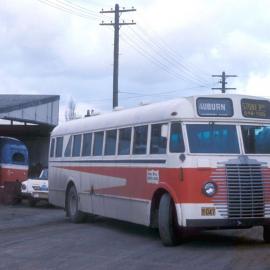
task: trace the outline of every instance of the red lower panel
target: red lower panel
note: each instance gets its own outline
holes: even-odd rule
[[[166,188],[171,194],[173,196],[176,203],[208,203],[212,201],[211,199],[202,194],[202,187],[205,182],[209,181],[209,179],[212,169],[195,169],[191,168],[187,169],[183,169],[182,176],[180,169],[156,168],[108,167],[91,167],[69,166],[61,166],[60,168],[76,171],[120,178],[126,179],[127,183],[125,186],[114,187],[110,188],[96,189],[95,192],[101,194],[130,197],[131,196],[135,198],[150,200],[152,197],[154,192],[159,188]],[[147,170],[159,170],[159,179],[160,179],[158,184],[152,184],[147,182]]]
[[[17,181],[17,180],[21,182],[26,180],[28,176],[28,170],[23,169],[5,168],[0,168],[0,184],[2,185],[6,182],[13,182]]]
[[[164,188],[168,190],[173,197],[176,203],[211,203],[214,199],[208,197],[203,194],[202,189],[205,183],[210,181],[212,172],[216,169],[210,168],[186,168],[181,171],[181,169],[173,168],[145,168],[137,167],[139,168],[129,167],[91,167],[68,166],[61,166],[60,168],[75,171],[119,178],[126,179],[127,183],[125,186],[114,187],[110,188],[96,189],[94,191],[99,194],[113,195],[118,196],[130,197],[142,199],[151,200],[154,192],[159,188]],[[147,182],[147,170],[159,170],[159,183],[153,184]],[[270,203],[270,196],[265,193],[265,201]],[[220,195],[219,187],[217,187],[217,192],[216,196]]]

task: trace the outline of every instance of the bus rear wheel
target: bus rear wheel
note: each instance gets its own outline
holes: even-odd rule
[[[166,246],[174,246],[180,243],[181,237],[181,230],[179,226],[178,227],[177,216],[174,202],[168,193],[164,193],[166,194],[163,194],[160,201],[159,210],[158,220],[160,239],[161,237],[162,243]]]
[[[67,214],[70,219],[73,223],[80,223],[84,221],[86,217],[86,214],[78,210],[78,206],[79,200],[78,196],[77,191],[74,185],[70,187],[67,194]]]

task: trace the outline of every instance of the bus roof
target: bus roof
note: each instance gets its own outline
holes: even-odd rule
[[[83,118],[66,122],[56,127],[52,132],[52,136],[58,136],[66,134],[86,132],[92,130],[107,129],[131,125],[137,125],[150,122],[159,122],[173,120],[196,119],[213,120],[213,117],[201,117],[198,113],[196,103],[197,99],[227,100],[231,100],[233,113],[230,119],[247,120],[255,119],[254,118],[243,117],[241,109],[241,100],[246,100],[269,101],[268,99],[254,96],[230,94],[219,94],[215,95],[200,95],[187,97],[183,97],[161,102],[138,106],[137,107],[113,111],[98,115]],[[256,119],[266,122],[270,122],[270,119]],[[216,117],[228,120],[228,117],[221,117],[216,116]]]
[[[21,143],[21,141],[19,139],[11,137],[1,136],[0,137],[0,141],[4,141],[11,142],[9,141]]]

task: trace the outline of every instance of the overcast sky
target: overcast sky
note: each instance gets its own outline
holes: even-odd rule
[[[238,78],[228,79],[228,87],[238,87],[236,93],[269,96],[270,74],[270,14],[270,0],[191,0],[187,1],[177,0],[139,0],[129,1],[119,1],[120,7],[130,8],[134,6],[138,11],[122,14],[121,19],[127,22],[133,19],[137,24],[133,26],[123,26],[120,30],[120,50],[119,105],[125,107],[135,106],[142,101],[155,102],[181,96],[213,93],[210,87],[218,87],[216,78],[211,78],[211,74],[220,74],[223,70],[230,74],[237,74]],[[103,111],[112,110],[113,27],[98,25],[102,20],[106,22],[112,20],[111,16],[102,16],[99,12],[102,8],[109,9],[114,7],[115,2],[102,0],[0,0],[0,33],[1,37],[0,48],[0,94],[61,94],[60,114],[62,119],[68,102],[72,97],[76,103],[78,114],[84,114],[88,108]]]

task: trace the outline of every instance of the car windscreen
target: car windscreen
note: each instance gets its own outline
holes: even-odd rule
[[[241,126],[243,141],[244,143],[245,153],[250,154],[270,154],[270,126],[259,126],[243,125]]]
[[[40,180],[48,180],[48,171],[49,170],[46,169],[42,170],[42,171],[39,177]]]
[[[238,139],[235,125],[220,125],[212,123],[207,124],[187,124],[187,132],[189,143],[190,153],[206,153],[227,154],[235,154],[240,153]]]

